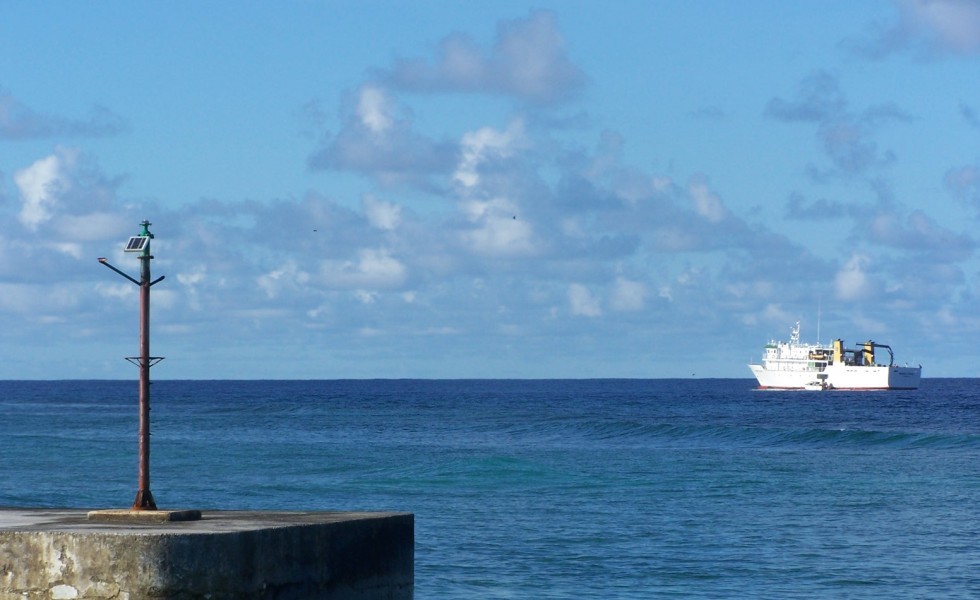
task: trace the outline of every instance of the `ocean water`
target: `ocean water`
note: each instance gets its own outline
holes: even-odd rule
[[[923,379],[921,390],[892,392],[781,392],[753,390],[753,380],[739,380],[155,381],[152,387],[151,488],[160,508],[307,510],[392,510],[413,512],[416,519],[416,597],[422,599],[524,598],[980,598],[980,379]],[[127,508],[136,494],[137,385],[135,381],[0,382],[0,507]]]

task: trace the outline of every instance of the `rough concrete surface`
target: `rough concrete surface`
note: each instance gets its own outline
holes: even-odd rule
[[[412,598],[414,585],[414,516],[408,513],[206,511],[198,521],[148,522],[91,522],[84,510],[0,509],[0,600],[97,599],[283,599],[323,598],[351,600]]]

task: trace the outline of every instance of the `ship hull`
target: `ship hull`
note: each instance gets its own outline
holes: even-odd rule
[[[762,365],[749,365],[758,382],[761,389],[806,389],[815,382],[823,382],[823,389],[854,390],[874,390],[917,389],[920,383],[921,367],[880,366],[860,366],[840,364],[832,364],[823,369],[775,370],[767,369]]]

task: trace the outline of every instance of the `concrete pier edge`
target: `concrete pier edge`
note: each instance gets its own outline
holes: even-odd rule
[[[0,508],[0,600],[115,598],[122,600],[175,598],[193,600],[337,598],[347,600],[387,599],[396,600],[411,599],[414,593],[414,514],[397,512],[251,511],[202,511],[200,520],[135,520],[89,519],[89,511],[77,509]]]
[[[87,519],[91,521],[112,522],[129,522],[133,523],[150,522],[167,522],[200,520],[202,516],[201,510],[144,510],[122,509],[102,509],[87,512]]]

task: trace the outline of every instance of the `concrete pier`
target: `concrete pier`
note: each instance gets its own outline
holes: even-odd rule
[[[123,600],[166,599],[287,599],[400,600],[414,597],[414,516],[408,513],[204,511],[200,520],[173,521],[89,520],[88,511],[69,509],[1,509],[0,514],[0,600],[118,599]]]

